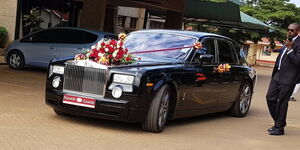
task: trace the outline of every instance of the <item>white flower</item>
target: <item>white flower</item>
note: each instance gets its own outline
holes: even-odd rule
[[[95,49],[97,47],[94,45],[90,47],[92,48],[90,49]]]
[[[115,52],[111,55],[114,57],[116,57],[118,52],[119,51],[113,51]]]
[[[107,48],[105,48],[105,52],[108,52],[110,50]]]
[[[101,47],[101,43],[100,40],[97,44],[97,47],[96,47],[98,51]]]
[[[99,57],[103,57],[104,54],[100,53],[98,53],[98,54]]]

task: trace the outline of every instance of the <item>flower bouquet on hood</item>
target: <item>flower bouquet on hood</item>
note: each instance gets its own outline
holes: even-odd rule
[[[100,64],[107,65],[113,65],[130,64],[135,62],[136,60],[133,56],[132,54],[128,53],[128,49],[124,47],[124,41],[126,37],[126,34],[122,33],[118,35],[119,40],[110,39],[108,40],[101,39],[103,40],[101,40],[91,47],[91,49],[85,50],[75,56],[75,60],[91,60]]]

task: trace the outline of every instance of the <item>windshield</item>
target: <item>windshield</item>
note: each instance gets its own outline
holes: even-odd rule
[[[174,34],[162,33],[157,33],[146,32],[142,33],[135,33],[131,34],[127,37],[124,45],[129,51],[129,52],[135,54],[154,55],[164,57],[178,59],[182,59],[186,57],[186,56],[197,39],[193,37],[186,36]]]

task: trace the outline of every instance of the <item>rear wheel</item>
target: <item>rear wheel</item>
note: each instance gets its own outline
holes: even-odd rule
[[[145,120],[142,125],[142,129],[146,131],[157,133],[162,132],[165,127],[169,115],[170,101],[171,96],[170,89],[169,85],[164,85],[158,92],[152,102],[148,111],[148,113],[146,116]]]
[[[243,117],[247,114],[250,107],[252,95],[252,88],[251,84],[247,82],[248,83],[243,83],[240,88],[239,92],[236,98],[236,101],[234,102],[232,107],[230,111],[231,115],[238,117]]]
[[[10,68],[18,70],[22,69],[24,67],[25,63],[24,57],[21,52],[15,51],[13,52],[11,52],[8,57],[8,61]]]

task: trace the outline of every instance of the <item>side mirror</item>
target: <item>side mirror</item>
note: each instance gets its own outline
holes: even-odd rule
[[[210,54],[203,54],[202,56],[201,54],[199,58],[201,62],[212,62],[212,61],[214,58],[214,56]]]

